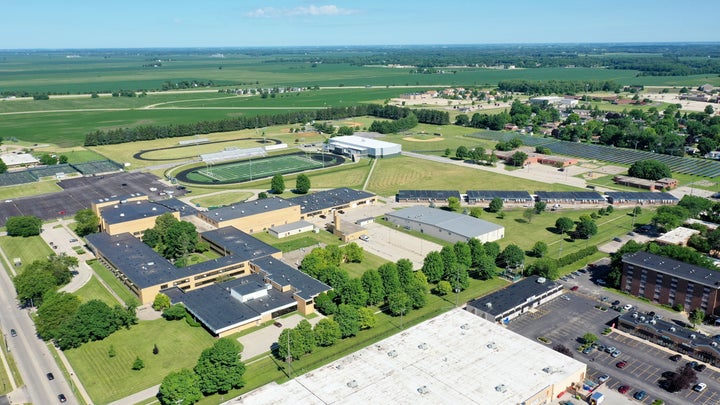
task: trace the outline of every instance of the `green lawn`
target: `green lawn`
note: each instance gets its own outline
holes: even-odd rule
[[[576,188],[556,183],[550,184],[508,176],[478,169],[401,156],[393,158],[378,160],[368,185],[368,190],[383,196],[395,195],[401,189],[431,189],[458,190],[462,192],[472,189],[525,190],[532,191],[536,190],[559,191],[578,190]]]
[[[77,349],[68,350],[65,353],[73,368],[95,403],[107,403],[160,383],[169,372],[193,367],[202,351],[216,341],[202,328],[192,328],[183,321],[168,321],[161,319],[153,321],[142,321],[128,330],[122,329],[102,341],[89,342]],[[136,357],[140,357],[145,362],[145,368],[139,371],[133,371],[131,367]],[[114,346],[117,355],[111,359],[108,355],[109,346]],[[155,343],[159,349],[159,354],[154,356],[152,352]]]
[[[326,231],[322,230],[317,233],[310,232],[294,235],[280,239],[274,237],[265,232],[252,234],[254,237],[279,249],[283,252],[287,252],[303,248],[308,248],[308,251],[315,247],[320,243],[328,245],[338,245],[342,243],[339,238]]]
[[[364,260],[360,263],[343,263],[340,267],[348,272],[351,278],[360,278],[364,272],[370,269],[376,269],[382,265],[388,262],[388,260],[367,252],[364,252]]]
[[[111,288],[115,294],[122,298],[125,303],[127,304],[133,301],[137,301],[137,297],[106,268],[102,264],[95,260],[91,260],[87,262],[98,277],[103,280],[105,284]]]
[[[9,265],[12,266],[14,258],[19,258],[23,261],[21,269],[30,264],[36,260],[47,258],[53,251],[44,241],[40,236],[25,237],[19,237],[1,236],[0,239],[0,246],[10,262]],[[15,270],[18,271],[17,267]]]
[[[222,206],[244,201],[254,195],[254,193],[236,190],[230,190],[221,194],[217,194],[196,198],[191,200],[191,203],[204,207]]]
[[[102,284],[94,275],[85,285],[75,292],[82,300],[84,302],[95,299],[101,300],[110,306],[113,307],[121,304]]]

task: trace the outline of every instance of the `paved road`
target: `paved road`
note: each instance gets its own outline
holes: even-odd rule
[[[57,394],[64,393],[68,399],[68,405],[77,403],[71,392],[69,385],[64,379],[49,350],[45,343],[36,336],[34,324],[30,318],[28,310],[19,308],[15,299],[15,291],[7,271],[0,261],[0,323],[4,337],[25,385],[8,394],[12,403],[52,404],[58,402]],[[46,375],[50,371],[56,378],[52,381],[48,381]],[[17,337],[10,337],[10,329],[16,329]]]

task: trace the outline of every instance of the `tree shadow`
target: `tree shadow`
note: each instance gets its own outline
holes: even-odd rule
[[[520,218],[516,218],[514,221],[518,223],[528,223],[530,222],[525,219]]]

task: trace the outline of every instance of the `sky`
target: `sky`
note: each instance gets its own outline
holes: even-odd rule
[[[316,46],[465,44],[643,42],[720,42],[720,31],[713,22],[720,14],[720,0],[609,0],[595,1],[571,0],[236,0],[0,0],[0,49],[55,49],[114,48]]]

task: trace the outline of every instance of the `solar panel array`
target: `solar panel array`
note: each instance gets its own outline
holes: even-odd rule
[[[540,201],[551,200],[562,200],[585,201],[605,201],[603,197],[597,192],[591,191],[536,191],[536,195],[537,195]]]
[[[605,194],[609,197],[611,202],[618,201],[679,201],[676,197],[669,193],[663,192],[658,193],[656,192],[608,192]]]
[[[498,190],[467,190],[467,196],[469,202],[480,200],[491,200],[494,198],[500,198],[506,201],[532,201],[532,196],[526,191]]]
[[[450,197],[454,197],[460,199],[460,195],[459,191],[453,190],[398,190],[398,200],[417,200],[421,201],[432,200],[446,200]]]
[[[630,165],[641,160],[654,159],[666,164],[672,172],[712,178],[720,176],[720,162],[712,160],[666,155],[645,151],[641,151],[594,144],[581,143],[557,140],[552,138],[543,138],[513,133],[501,132],[496,134],[483,132],[467,135],[476,138],[506,141],[515,138],[521,139],[525,145],[532,146],[542,145],[547,147],[555,154],[565,155],[588,159],[599,160],[614,163]]]

